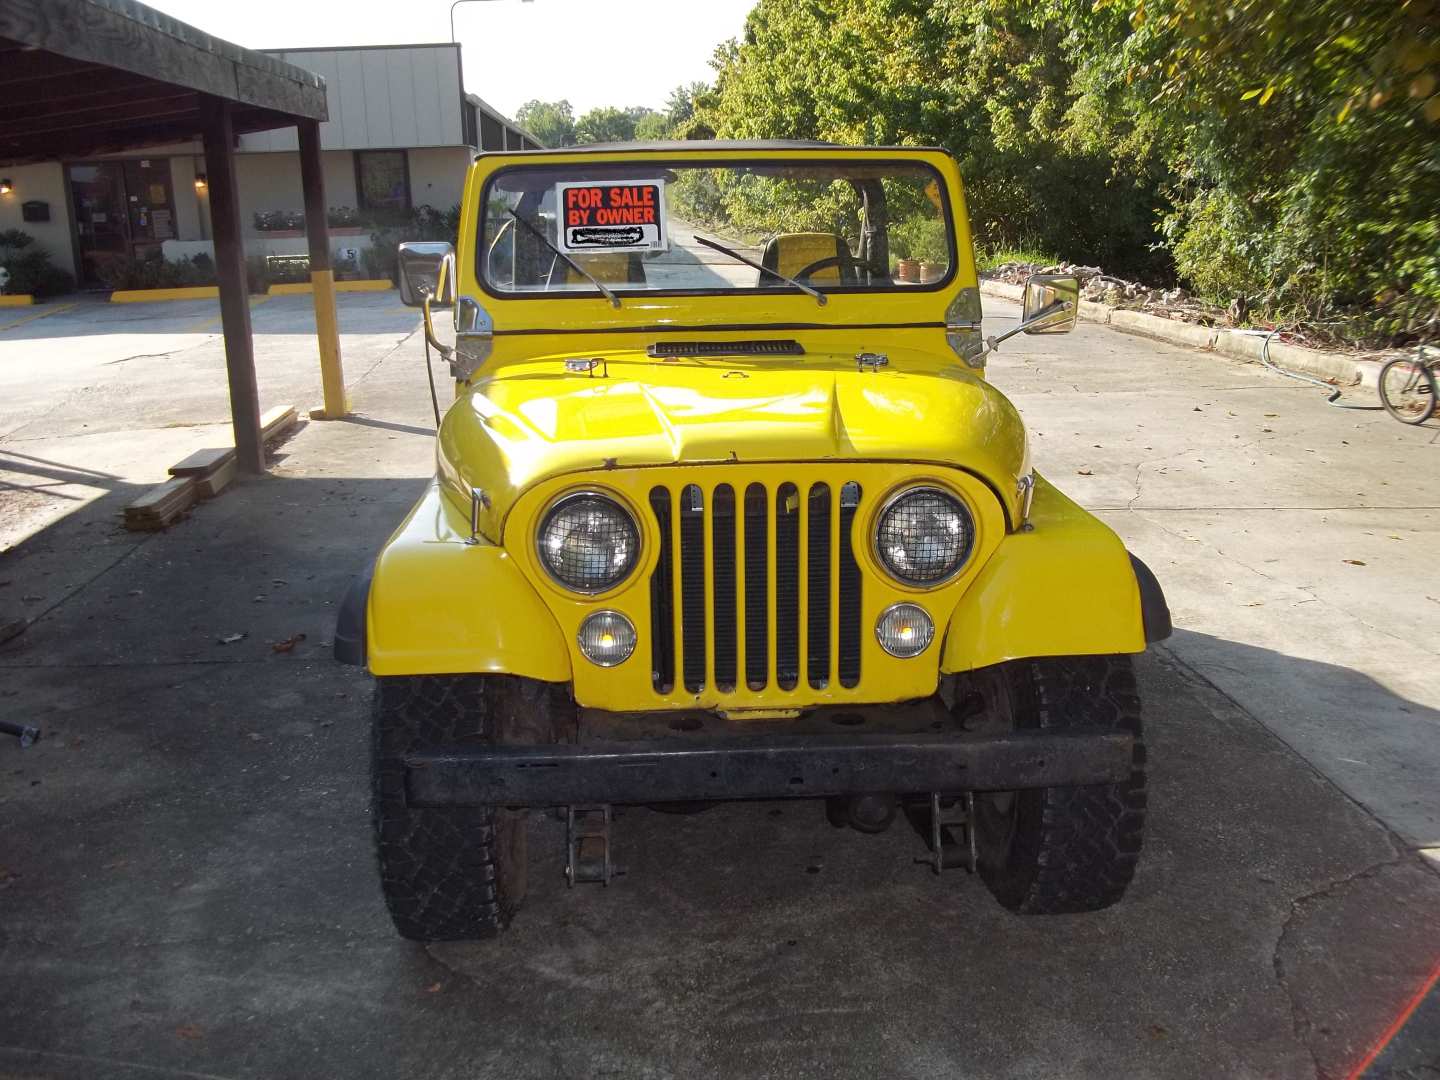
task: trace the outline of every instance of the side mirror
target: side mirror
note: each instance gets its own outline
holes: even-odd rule
[[[454,248],[449,242],[407,242],[399,244],[398,253],[400,297],[405,306],[423,307],[427,299],[437,304],[448,305],[454,303]]]
[[[1037,275],[1028,278],[1024,295],[1021,328],[1025,334],[1064,333],[1074,330],[1079,312],[1079,278],[1069,275]]]

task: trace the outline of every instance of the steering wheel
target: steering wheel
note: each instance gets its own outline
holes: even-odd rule
[[[801,282],[806,282],[810,276],[822,270],[832,268],[839,268],[841,284],[845,283],[848,272],[852,265],[852,259],[837,255],[820,259],[809,264],[793,275],[794,279]]]

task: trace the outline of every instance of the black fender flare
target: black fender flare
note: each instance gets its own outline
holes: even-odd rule
[[[340,604],[337,615],[333,646],[334,659],[340,663],[363,667],[367,666],[367,621],[368,597],[376,565],[372,562],[365,570],[353,579]]]
[[[1157,642],[1170,637],[1173,629],[1170,612],[1162,589],[1156,577],[1146,564],[1132,553],[1128,553],[1140,591],[1143,630],[1147,644]]]

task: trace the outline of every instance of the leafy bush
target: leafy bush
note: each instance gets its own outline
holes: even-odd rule
[[[36,246],[31,235],[16,228],[0,232],[0,265],[8,273],[7,292],[17,295],[29,294],[42,298],[74,291],[75,281],[71,274],[53,265],[48,252]]]
[[[97,275],[106,288],[113,290],[133,290],[211,286],[218,284],[213,261],[206,254],[172,260],[157,257],[143,258],[117,258],[96,264]]]
[[[895,257],[942,264],[949,261],[947,233],[944,221],[932,216],[915,216],[893,224],[889,228],[889,246],[891,255]]]
[[[445,212],[426,205],[422,205],[409,212],[406,221],[399,225],[378,229],[371,234],[371,246],[361,251],[361,260],[366,276],[372,279],[386,279],[398,284],[398,244],[408,241],[446,241],[457,245],[461,208],[457,205]]]

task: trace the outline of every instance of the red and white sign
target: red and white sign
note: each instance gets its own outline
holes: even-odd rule
[[[570,182],[557,184],[557,205],[560,218],[559,247],[567,253],[664,251],[668,246],[665,225],[664,180],[637,180],[617,182]]]

